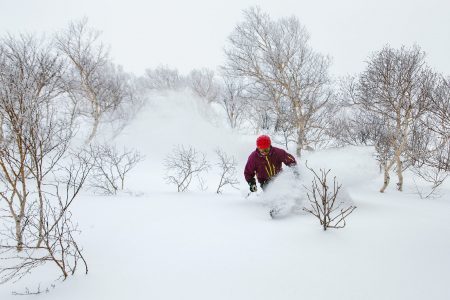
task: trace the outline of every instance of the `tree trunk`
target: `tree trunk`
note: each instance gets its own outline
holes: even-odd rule
[[[403,153],[407,143],[407,135],[408,133],[407,126],[404,126],[404,128],[401,128],[401,141],[396,152],[395,153],[396,166],[396,170],[398,178],[397,189],[400,191],[404,190],[403,189],[403,164],[401,158],[401,154]]]
[[[96,135],[100,120],[100,113],[98,105],[97,105],[95,109],[95,111],[93,115],[94,121],[93,127],[92,128],[91,133],[86,142],[86,144],[89,144],[93,139]]]
[[[385,190],[389,184],[390,180],[390,177],[389,172],[393,165],[393,162],[390,162],[389,165],[386,161],[384,164],[383,162],[384,178],[384,183],[381,189],[380,190],[381,193],[384,193]]]
[[[19,197],[20,203],[20,212],[16,219],[16,227],[17,247],[17,251],[21,251],[23,247],[23,236],[22,220],[25,214],[25,207],[27,202],[27,198],[28,192],[26,186],[27,180],[25,172],[25,160],[26,152],[25,148],[22,143],[22,139],[20,139],[20,143],[18,143],[19,147],[19,151],[21,159],[19,172],[22,188],[22,194],[20,199]]]
[[[39,206],[39,237],[37,245],[37,247],[40,247],[43,240],[44,222],[44,211],[43,198],[41,186],[40,182],[38,182],[38,186]]]
[[[21,208],[18,215],[14,210],[13,204],[11,199],[11,202],[7,201],[12,218],[13,217],[15,224],[15,240],[17,244],[15,249],[19,252],[23,250],[23,232],[21,224],[24,215],[20,212],[24,211]],[[20,205],[24,204],[20,201]]]
[[[2,144],[4,139],[3,128],[3,116],[4,115],[0,114],[0,145]]]
[[[400,156],[397,156],[396,158],[396,162],[397,174],[398,178],[397,189],[400,191],[402,191],[403,187],[403,176],[402,172],[403,166]]]
[[[97,132],[97,130],[99,123],[99,119],[97,118],[94,119],[94,124],[92,129],[91,132],[91,133],[86,142],[86,144],[88,144],[92,141],[95,136]]]
[[[304,131],[305,125],[303,120],[299,120],[297,123],[297,141],[296,154],[299,158],[301,157],[301,153],[305,142]]]
[[[15,218],[16,240],[17,244],[16,248],[18,252],[22,251],[23,249],[23,239],[21,223],[22,216],[16,216]]]
[[[91,133],[86,142],[86,144],[88,144],[92,141],[96,134],[100,120],[101,113],[100,106],[98,99],[96,94],[89,85],[89,84],[85,83],[88,92],[92,107],[92,116],[94,120],[93,129],[92,127]]]

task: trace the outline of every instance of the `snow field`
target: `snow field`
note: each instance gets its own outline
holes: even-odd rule
[[[448,184],[442,189],[442,198],[421,200],[414,192],[412,185],[408,183],[403,194],[394,190],[394,182],[384,195],[378,192],[382,180],[370,148],[352,147],[308,153],[299,165],[301,183],[307,185],[312,176],[304,169],[304,160],[313,168],[331,168],[357,208],[348,218],[347,228],[323,232],[316,218],[305,213],[294,214],[273,221],[268,214],[267,200],[273,197],[295,199],[302,186],[291,183],[293,179],[288,172],[281,175],[266,194],[245,198],[248,188],[243,178],[242,171],[247,158],[254,147],[255,136],[241,136],[222,127],[211,125],[212,112],[186,93],[168,93],[154,98],[116,140],[117,144],[137,148],[147,158],[129,174],[126,184],[129,191],[112,198],[86,193],[74,204],[73,213],[82,231],[78,241],[83,247],[89,267],[89,275],[78,274],[55,287],[50,293],[38,297],[45,299],[106,299],[110,300],[127,299],[246,299],[396,299],[443,299],[450,299],[450,221],[450,188]],[[163,159],[176,144],[189,145],[206,153],[213,167],[207,174],[208,191],[199,191],[194,181],[188,193],[176,193],[176,187],[164,183]],[[237,176],[241,181],[240,190],[227,188],[221,196],[214,193],[219,179],[213,151],[219,145],[238,160]],[[55,273],[51,266],[46,268],[13,285],[0,286],[0,299],[14,299],[10,290],[22,291],[25,287],[50,286]]]

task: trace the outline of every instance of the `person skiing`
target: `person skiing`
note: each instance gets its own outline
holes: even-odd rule
[[[287,166],[291,167],[296,165],[297,163],[294,157],[282,149],[272,146],[270,137],[266,135],[260,135],[256,141],[256,150],[251,153],[245,166],[244,173],[245,178],[249,185],[250,192],[256,192],[257,190],[255,175],[262,189],[266,188],[267,184],[282,170],[282,166],[283,162]]]

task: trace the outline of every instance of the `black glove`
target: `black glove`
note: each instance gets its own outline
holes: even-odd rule
[[[262,190],[266,190],[265,189],[267,186],[269,182],[269,180],[267,180],[261,183],[260,184],[260,185],[262,189]]]
[[[253,178],[252,180],[248,181],[250,192],[255,192],[257,191],[257,187],[255,179]]]

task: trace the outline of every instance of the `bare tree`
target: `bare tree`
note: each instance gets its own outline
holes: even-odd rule
[[[4,120],[4,116],[2,112],[0,110],[0,144],[1,146],[4,142],[4,135],[3,128]]]
[[[345,218],[353,212],[356,207],[352,205],[345,207],[344,202],[339,201],[338,194],[341,187],[337,182],[335,176],[333,179],[333,185],[331,190],[327,178],[327,176],[331,170],[326,170],[320,169],[320,174],[319,174],[311,168],[306,165],[307,168],[314,174],[314,178],[312,182],[312,186],[307,195],[310,204],[310,208],[305,208],[303,209],[318,218],[323,229],[325,231],[329,228],[344,228],[346,224]]]
[[[53,44],[24,35],[17,37],[9,36],[0,40],[0,113],[2,117],[3,141],[0,145],[0,204],[6,204],[8,214],[1,220],[6,229],[1,232],[0,251],[8,264],[0,267],[0,282],[20,278],[36,267],[50,261],[54,262],[60,269],[64,277],[77,268],[79,260],[85,262],[73,237],[77,229],[71,222],[71,215],[68,209],[81,188],[88,170],[81,161],[77,160],[65,178],[60,162],[67,158],[70,142],[74,134],[73,125],[74,111],[71,101],[67,100],[66,82],[62,80],[66,73],[64,61],[54,50]],[[58,188],[63,185],[66,193],[61,193]]]
[[[41,236],[43,234],[44,218],[44,191],[43,186],[46,182],[46,178],[55,167],[55,166],[65,154],[74,135],[74,131],[71,127],[71,122],[70,118],[62,118],[57,114],[63,114],[64,110],[57,111],[57,104],[48,102],[41,105],[33,113],[28,121],[31,123],[27,145],[31,162],[26,166],[35,181],[35,188],[38,195],[40,211],[40,224],[39,231]],[[42,237],[38,242],[38,248],[42,241]],[[60,106],[63,101],[58,101]]]
[[[412,170],[414,174],[415,174],[427,182],[431,184],[431,188],[427,191],[418,187],[416,182],[416,189],[417,193],[420,197],[422,199],[430,198],[435,196],[439,188],[450,175],[450,173],[441,169],[431,167],[426,165],[420,166],[413,166]]]
[[[235,188],[235,187],[239,182],[236,177],[236,168],[237,164],[234,157],[229,156],[220,149],[218,149],[215,151],[219,159],[218,165],[221,173],[220,175],[220,179],[218,187],[216,191],[217,194],[220,194],[223,187],[227,185],[230,185]]]
[[[330,126],[334,129],[329,131],[330,135],[335,141],[337,146],[356,145],[374,145],[375,137],[379,135],[380,125],[377,119],[363,111],[351,110],[349,114],[337,115],[332,121],[332,125]]]
[[[128,150],[125,148],[120,152],[115,146],[105,145],[95,145],[91,147],[91,151],[94,158],[92,174],[90,183],[91,187],[101,191],[106,194],[111,195],[115,195],[120,190],[124,190],[125,184],[125,178],[129,171],[136,166],[136,164],[143,160],[143,156],[136,150]]]
[[[227,57],[226,70],[232,74],[245,78],[253,84],[253,94],[270,100],[272,111],[278,115],[289,111],[290,122],[296,127],[297,155],[301,156],[301,151],[312,142],[308,138],[309,131],[313,128],[320,127],[321,118],[314,118],[322,110],[330,98],[330,91],[327,87],[330,81],[327,73],[329,65],[329,59],[313,51],[308,42],[309,36],[305,29],[295,17],[283,18],[277,21],[272,20],[257,7],[244,11],[245,21],[239,24],[229,38],[229,44],[225,51]]]
[[[58,97],[63,93],[61,79],[64,67],[59,57],[53,54],[50,47],[29,36],[22,35],[18,39],[10,36],[1,40],[2,56],[0,60],[0,111],[3,117],[3,126],[5,142],[0,145],[0,180],[4,186],[0,196],[8,205],[11,215],[15,221],[16,232],[17,250],[22,250],[25,213],[28,203],[30,188],[37,187],[41,212],[43,211],[43,197],[41,188],[43,177],[48,173],[64,152],[66,143],[71,134],[60,115],[56,116],[54,108],[56,104],[64,106]]]
[[[430,110],[433,117],[424,121],[428,126],[428,128],[438,133],[441,137],[445,138],[449,138],[450,134],[450,77],[446,78],[443,76],[438,76],[437,82],[432,94],[431,101],[431,105]]]
[[[439,76],[433,91],[431,99],[431,106],[427,113],[420,121],[420,125],[426,128],[425,134],[430,142],[422,144],[422,149],[427,149],[420,152],[431,154],[430,158],[424,163],[427,165],[437,170],[437,171],[450,172],[450,78],[445,79],[443,76]]]
[[[124,72],[120,66],[116,67],[116,71],[112,73],[112,84],[115,86],[116,94],[122,98],[119,105],[112,111],[105,116],[106,122],[112,127],[114,136],[117,136],[136,116],[140,112],[144,106],[148,97],[146,92],[146,88],[141,85],[140,79],[131,74]]]
[[[67,90],[73,101],[76,107],[78,114],[86,116],[93,120],[93,126],[86,143],[91,141],[97,133],[100,122],[105,113],[116,110],[119,105],[129,97],[118,70],[111,62],[108,56],[108,52],[103,44],[99,41],[100,32],[89,27],[86,18],[78,22],[74,22],[70,23],[67,29],[56,35],[55,39],[56,46],[61,53],[66,57],[72,66],[69,78],[67,78]]]
[[[186,148],[183,146],[178,146],[173,149],[172,153],[166,156],[164,163],[167,173],[165,178],[168,183],[177,185],[177,192],[183,192],[187,190],[194,176],[199,176],[202,172],[207,171],[210,167],[206,159],[206,155],[198,152],[192,147]]]
[[[54,179],[46,187],[48,188],[45,194],[44,217],[43,223],[40,215],[41,208],[34,206],[29,206],[26,220],[28,225],[23,232],[28,238],[22,246],[22,252],[16,252],[15,247],[2,239],[0,245],[0,250],[5,264],[0,265],[0,284],[13,280],[17,280],[30,273],[33,269],[50,262],[54,263],[61,272],[61,278],[66,279],[69,275],[73,275],[81,264],[87,275],[88,267],[81,249],[73,238],[78,232],[76,225],[72,222],[69,208],[81,189],[88,175],[92,164],[89,160],[93,159],[87,151],[82,151],[70,155],[63,166],[59,166],[53,170]],[[35,246],[38,240],[43,242]],[[43,235],[40,230],[43,224]]]
[[[198,96],[202,98],[207,100],[208,103],[215,102],[219,95],[220,91],[220,87],[218,83],[215,78],[214,71],[206,68],[201,69],[196,69],[192,70],[187,78],[188,85],[194,92]]]
[[[398,50],[386,46],[380,51],[374,54],[368,63],[365,71],[360,74],[358,81],[351,86],[351,97],[355,104],[359,105],[362,109],[382,120],[385,134],[380,136],[385,149],[384,153],[390,153],[382,162],[385,175],[385,180],[380,192],[384,192],[389,183],[389,173],[395,164],[398,180],[397,187],[401,192],[403,188],[403,164],[407,148],[408,139],[412,125],[417,120],[425,113],[430,102],[432,87],[436,76],[424,64],[424,53],[416,46],[410,49],[403,47]]]
[[[180,75],[177,69],[172,69],[167,66],[160,66],[154,69],[147,69],[145,72],[144,81],[147,88],[153,90],[177,90],[181,88],[185,87],[185,80],[182,75]]]
[[[223,78],[223,86],[220,93],[218,97],[218,102],[224,109],[226,113],[228,122],[231,128],[234,129],[238,127],[246,116],[245,111],[248,105],[248,98],[245,94],[245,85],[243,81],[238,78],[224,74],[222,78]]]
[[[408,159],[414,173],[427,182],[431,183],[431,191],[426,194],[418,190],[419,194],[422,198],[427,198],[433,195],[446,178],[450,176],[450,99],[450,87],[447,80],[440,76],[436,82],[432,93],[431,104],[425,114],[413,124],[410,136],[408,140]]]

